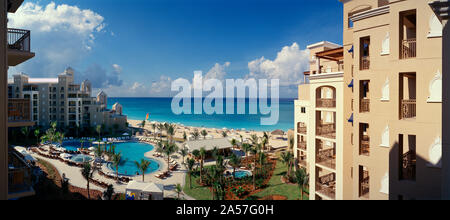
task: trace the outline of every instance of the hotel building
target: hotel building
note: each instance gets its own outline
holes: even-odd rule
[[[33,195],[34,191],[31,186],[31,169],[18,155],[8,150],[8,127],[25,126],[33,126],[34,124],[31,120],[27,120],[26,117],[21,117],[22,114],[17,110],[14,117],[10,118],[8,114],[10,107],[8,102],[7,89],[7,75],[9,66],[16,66],[36,56],[30,49],[30,31],[26,30],[13,29],[7,28],[7,13],[15,13],[24,0],[1,0],[0,3],[0,90],[5,91],[0,93],[0,200],[12,199],[23,196]],[[11,103],[18,107],[27,108],[20,99],[15,103]],[[17,120],[9,120],[13,118]]]
[[[345,135],[345,128],[346,121],[344,111],[344,87],[346,87],[343,77],[344,73],[343,64],[343,47],[329,42],[320,42],[307,47],[310,52],[310,71],[304,73],[308,78],[307,83],[299,86],[299,98],[295,102],[295,115],[296,129],[295,141],[296,145],[294,153],[298,166],[306,169],[310,176],[309,191],[310,195],[310,199],[315,200],[349,199],[349,192],[351,192],[351,162],[351,148],[346,148]]]
[[[33,185],[32,169],[19,153],[8,146],[8,130],[38,125],[45,127],[55,120],[61,126],[86,126],[105,125],[105,127],[113,126],[125,130],[127,117],[122,114],[122,106],[116,102],[112,110],[107,110],[107,95],[102,92],[95,98],[91,98],[91,85],[87,80],[80,85],[74,84],[73,70],[67,69],[64,73],[53,79],[34,79],[22,74],[16,75],[9,86],[7,77],[9,66],[16,66],[36,56],[30,49],[31,37],[30,30],[7,28],[7,14],[16,12],[24,0],[0,0],[0,90],[5,91],[0,93],[0,200],[13,199],[34,195]]]
[[[309,77],[309,83],[299,86],[299,99],[295,103],[296,131],[296,146],[294,152],[300,166],[306,166],[310,176],[310,199],[442,199],[448,193],[447,184],[448,180],[446,157],[445,138],[443,131],[443,104],[442,82],[447,70],[443,68],[443,55],[447,46],[443,45],[443,26],[448,18],[448,1],[438,1],[431,3],[421,0],[390,1],[386,0],[342,0],[344,7],[343,47],[340,56],[335,54],[339,49],[323,43],[309,46],[311,54],[311,64],[310,71],[304,74]],[[324,137],[329,131],[333,131],[332,135]]]
[[[48,127],[51,122],[57,122],[59,127],[78,127],[83,128],[94,127],[98,125],[104,125],[107,129],[115,125],[120,130],[126,129],[127,117],[122,114],[122,107],[118,102],[114,105],[112,110],[107,109],[107,95],[102,91],[95,97],[91,97],[92,91],[92,87],[90,82],[86,80],[79,84],[74,83],[74,70],[68,67],[63,73],[59,74],[57,78],[30,78],[24,74],[14,75],[13,79],[8,85],[8,97],[12,100],[18,99],[22,100],[26,100],[30,102],[29,114],[31,121],[35,122],[38,126]]]

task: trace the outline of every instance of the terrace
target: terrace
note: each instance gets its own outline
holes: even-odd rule
[[[8,99],[8,127],[17,127],[30,126],[34,126],[34,122],[32,122],[31,116],[31,112],[30,105],[31,107],[30,99]]]
[[[322,197],[326,197],[329,199],[334,200],[336,196],[336,177],[335,173],[329,173],[324,175],[320,175],[320,170],[321,169],[317,168],[319,172],[317,172],[318,178],[317,176],[316,187],[316,193],[317,193]]]
[[[7,40],[8,42],[8,65],[11,66],[16,66],[34,57],[36,55],[32,52],[30,52],[31,47],[30,46],[31,41],[30,38],[30,31],[28,30],[16,29],[8,28]]]

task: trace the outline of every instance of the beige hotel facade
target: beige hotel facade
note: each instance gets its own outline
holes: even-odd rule
[[[446,131],[443,125],[443,108],[446,104],[442,89],[443,82],[448,71],[443,64],[443,60],[450,60],[445,55],[446,44],[445,25],[448,18],[448,1],[432,2],[421,0],[342,0],[344,10],[342,58],[335,53],[340,49],[326,42],[309,46],[311,57],[310,71],[305,74],[309,79],[306,84],[299,86],[299,98],[295,104],[296,147],[294,151],[299,167],[306,167],[310,175],[310,199],[334,199],[387,200],[439,199],[448,198],[448,176],[446,158]]]

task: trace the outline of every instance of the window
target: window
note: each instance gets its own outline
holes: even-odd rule
[[[360,70],[368,70],[370,67],[370,37],[364,37],[360,39]]]
[[[410,10],[412,11],[401,12],[400,15],[400,43],[401,41],[400,48],[400,59],[405,59],[412,58],[416,57],[417,53],[416,49],[416,24],[417,20],[416,15],[416,10]]]
[[[360,147],[359,154],[362,155],[366,156],[370,156],[370,139],[369,128],[369,124],[364,123],[360,123],[359,129],[360,131],[360,136],[359,134],[360,142]]]
[[[369,172],[367,168],[363,166],[359,166],[359,197],[367,198],[368,200],[369,196],[370,186],[369,176]]]
[[[369,87],[370,81],[366,80],[362,80],[361,82],[360,80],[360,113],[369,112],[370,112],[370,102],[369,91]]]
[[[404,135],[400,133],[399,138],[399,179],[402,180],[408,180],[415,181],[416,179],[416,136],[414,135],[408,135],[406,140],[404,139]]]
[[[416,84],[417,82],[416,77],[416,73],[402,73],[400,74],[399,85],[400,107],[400,119],[410,119],[415,118],[417,113],[416,110]]]
[[[301,107],[301,113],[306,113],[306,108],[305,107]]]

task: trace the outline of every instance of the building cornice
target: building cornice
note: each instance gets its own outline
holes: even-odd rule
[[[354,22],[373,17],[389,13],[390,11],[390,6],[388,5],[385,6],[373,9],[358,13],[354,15],[350,18],[352,22]]]
[[[448,20],[450,17],[450,0],[434,0],[436,1],[429,2],[430,7],[431,7],[440,20]]]
[[[334,72],[332,73],[325,73],[310,75],[309,78],[310,81],[313,80],[325,79],[336,78],[342,78],[344,74],[344,72]]]

